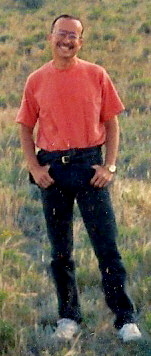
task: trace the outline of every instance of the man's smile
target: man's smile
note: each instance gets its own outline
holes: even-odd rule
[[[68,48],[70,50],[74,48],[74,45],[71,43],[65,44],[67,43],[62,43],[58,42],[57,45],[57,47],[67,50]]]

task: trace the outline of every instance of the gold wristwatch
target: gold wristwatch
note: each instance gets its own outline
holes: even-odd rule
[[[116,171],[116,166],[114,165],[105,164],[105,167],[108,168],[109,172],[111,173],[115,173]]]

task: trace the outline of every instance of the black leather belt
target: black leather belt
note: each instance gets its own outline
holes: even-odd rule
[[[85,159],[84,155],[83,157],[82,157],[74,155],[64,155],[55,159],[53,159],[53,163],[54,162],[62,163],[64,165],[74,162],[78,162],[76,163],[80,162],[79,163],[84,161]]]
[[[45,164],[50,161],[61,163],[64,165],[68,164],[72,162],[81,162],[85,161],[86,158],[91,157],[95,155],[100,153],[100,147],[102,146],[92,146],[94,147],[82,148],[78,148],[60,151],[51,151],[51,152],[41,149],[38,154],[40,163]]]

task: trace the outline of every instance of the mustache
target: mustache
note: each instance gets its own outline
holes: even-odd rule
[[[57,46],[60,46],[58,47],[63,46],[64,46],[70,49],[73,49],[74,47],[75,46],[71,43],[67,43],[69,44],[63,42],[59,42],[61,41],[57,42]]]

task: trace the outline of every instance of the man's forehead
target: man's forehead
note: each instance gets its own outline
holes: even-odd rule
[[[71,19],[61,18],[57,20],[54,26],[55,30],[56,29],[68,30],[72,32],[77,30],[82,31],[82,25],[80,21],[75,19]]]

